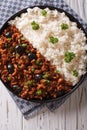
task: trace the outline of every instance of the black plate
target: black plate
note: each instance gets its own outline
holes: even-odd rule
[[[40,100],[34,99],[28,101],[30,101],[38,103],[45,103],[49,102],[58,101],[58,99],[61,103],[62,100],[70,95],[72,94],[70,93],[73,93],[82,83],[86,78],[87,76],[87,71],[86,74],[83,75],[78,83],[74,86],[73,85],[73,89],[71,91],[60,97],[58,97],[54,99],[48,99],[44,100],[46,99]],[[84,29],[82,25],[79,23],[77,19],[73,17],[73,16],[62,9],[57,8],[49,6],[36,6],[38,7],[42,9],[45,9],[47,7],[52,10],[56,9],[60,12],[65,12],[65,13],[69,18],[70,20],[77,23],[78,28],[82,28],[80,29],[84,31],[83,32],[85,33],[85,35],[87,39],[87,34]],[[18,12],[9,18],[3,25],[0,30],[0,34],[2,34],[3,31],[6,27],[7,29],[8,23],[8,21],[12,20],[17,16],[19,16],[23,13],[27,12],[27,8],[24,9]],[[13,93],[9,86],[6,84],[1,80],[4,85],[5,85],[7,89],[11,91]],[[34,8],[35,6],[31,6],[33,7],[27,7],[30,8]]]

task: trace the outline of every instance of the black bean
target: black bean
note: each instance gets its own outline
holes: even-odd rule
[[[7,68],[10,74],[11,73],[12,74],[14,72],[14,68],[13,64],[9,64],[8,63]]]
[[[42,79],[42,74],[36,74],[35,77],[36,80],[39,81]]]
[[[10,32],[8,32],[5,34],[6,38],[11,38],[13,33],[11,30]]]
[[[31,52],[29,54],[28,52],[28,57],[30,61],[34,59],[36,60],[37,58],[36,54]]]
[[[18,44],[15,48],[15,49],[18,54],[22,54],[23,52],[23,47],[19,45]]]
[[[59,96],[59,97],[64,95],[65,91],[64,93],[64,90],[60,90],[57,92],[57,96]]]
[[[14,93],[19,94],[22,90],[22,88],[21,87],[17,85],[13,85],[12,88],[14,92]]]

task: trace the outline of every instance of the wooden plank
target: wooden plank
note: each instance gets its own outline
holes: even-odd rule
[[[0,81],[0,130],[17,130],[15,129],[20,130],[21,127],[21,130],[22,130],[22,116],[20,112],[14,102],[10,95],[8,93],[6,89],[2,84]]]

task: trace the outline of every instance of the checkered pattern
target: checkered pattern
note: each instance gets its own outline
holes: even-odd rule
[[[85,23],[84,22],[69,6],[62,0],[42,0],[44,1],[40,0],[4,0],[2,1],[0,0],[0,28],[2,25],[9,17],[17,12],[22,9],[30,6],[44,5],[48,5],[60,8],[66,11],[74,16],[83,26],[86,32],[87,30],[87,24]],[[57,108],[62,104],[64,103],[64,101],[70,96],[68,96],[65,98],[59,101],[57,101],[50,103],[44,104],[38,103],[34,103],[24,100],[20,98],[19,98],[10,92],[9,92],[12,97],[22,113],[26,119],[30,119],[28,118],[35,116],[36,113],[40,111],[42,107],[47,106],[49,110],[53,111]]]

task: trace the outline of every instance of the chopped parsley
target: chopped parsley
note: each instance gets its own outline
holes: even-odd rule
[[[48,78],[48,73],[45,74],[41,77],[45,79]]]
[[[75,53],[73,52],[65,52],[64,57],[65,62],[70,63],[73,59],[75,57]]]
[[[11,81],[11,77],[8,76],[7,79],[9,81]]]
[[[43,15],[41,16],[46,16],[47,15],[47,11],[46,10],[42,10],[41,14]]]
[[[61,29],[64,30],[68,29],[69,28],[68,24],[64,23],[61,24]]]
[[[28,44],[24,43],[23,42],[22,47],[27,47],[27,45]]]
[[[11,39],[13,38],[8,38],[9,41],[13,40]]]
[[[38,95],[41,95],[42,94],[42,90],[40,89],[36,91],[37,96]]]
[[[22,40],[26,39],[22,36],[21,39]]]
[[[36,64],[39,65],[39,61],[37,60],[36,59]]]
[[[50,84],[52,82],[49,80],[45,80],[46,85],[47,84]]]
[[[38,65],[42,65],[43,63],[37,60],[36,61],[37,66]]]
[[[37,23],[34,21],[32,21],[31,24],[33,30],[38,30],[40,28],[38,23]]]
[[[32,72],[36,71],[35,70],[34,66],[33,68],[32,66]]]
[[[26,87],[27,86],[30,85],[34,85],[34,80],[32,80],[25,82]]]
[[[58,42],[58,38],[51,36],[50,38],[50,42],[53,44]]]
[[[28,55],[29,52],[30,51],[26,49],[25,51]]]

